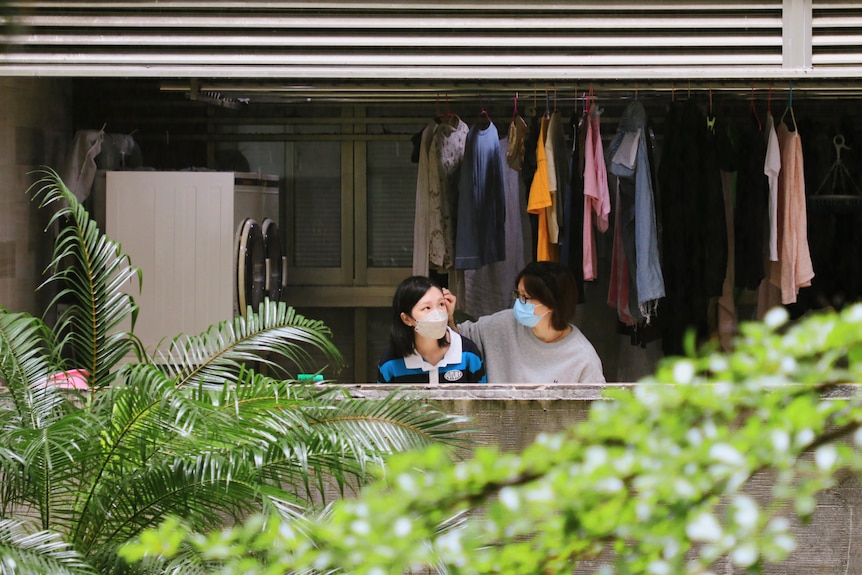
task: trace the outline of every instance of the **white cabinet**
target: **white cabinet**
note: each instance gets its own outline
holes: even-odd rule
[[[166,347],[170,339],[182,333],[197,334],[213,324],[233,317],[234,275],[233,264],[234,224],[234,174],[221,172],[106,172],[104,204],[104,230],[109,237],[121,243],[123,251],[130,256],[132,264],[142,270],[141,292],[130,291],[140,306],[135,331],[151,353],[164,337],[161,347]]]
[[[140,293],[129,287],[140,308],[135,331],[151,354],[158,344],[164,350],[172,338],[180,334],[199,334],[215,323],[231,319],[237,314],[237,264],[240,241],[237,231],[246,218],[254,218],[261,227],[264,220],[278,221],[278,177],[229,172],[204,172],[109,171],[98,174],[94,191],[94,214],[101,228],[111,238],[121,243],[123,251],[131,257],[132,264],[142,270],[143,278]],[[257,274],[256,281],[273,283],[261,271],[282,269],[283,261],[268,265],[262,260],[246,267]],[[262,258],[272,250],[259,250]],[[275,232],[275,243],[281,242]],[[277,258],[281,260],[279,245]]]

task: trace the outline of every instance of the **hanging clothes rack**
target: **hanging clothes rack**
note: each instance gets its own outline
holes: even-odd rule
[[[852,149],[846,145],[844,135],[838,134],[833,139],[836,157],[834,162],[821,182],[814,194],[809,197],[809,204],[816,208],[823,208],[836,212],[843,212],[862,208],[862,190],[856,182],[841,157],[842,150]],[[829,192],[823,193],[825,187]]]

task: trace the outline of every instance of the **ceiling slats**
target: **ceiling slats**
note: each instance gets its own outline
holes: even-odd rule
[[[638,1],[580,2],[461,2],[455,1],[343,2],[105,1],[53,1],[15,2],[14,30],[4,38],[8,49],[0,55],[0,73],[20,73],[30,67],[35,74],[129,75],[173,78],[201,66],[199,76],[243,78],[275,77],[350,79],[363,78],[507,78],[515,74],[550,79],[617,70],[648,69],[650,75],[672,75],[676,68],[772,69],[781,67],[782,41],[782,0],[717,2],[672,0],[647,4]]]
[[[812,20],[812,63],[815,68],[826,68],[857,67],[862,66],[862,6],[857,2],[824,2],[815,3]]]
[[[494,0],[488,2],[407,0],[391,2],[362,1],[112,0],[21,0],[8,3],[12,14],[3,27],[0,75],[147,77],[206,85],[240,86],[256,80],[285,92],[292,84],[298,92],[307,84],[373,82],[398,83],[501,81],[541,82],[607,80],[647,82],[708,81],[726,79],[862,82],[862,1],[790,0],[735,1],[675,0],[609,0],[605,2]],[[811,12],[810,34],[800,34],[785,15]],[[809,58],[798,58],[798,39],[810,37]],[[788,58],[791,44],[796,58]]]

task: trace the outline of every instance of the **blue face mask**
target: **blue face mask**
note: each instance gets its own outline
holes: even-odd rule
[[[538,316],[534,314],[535,308],[535,304],[527,302],[526,304],[517,299],[516,298],[513,308],[516,320],[521,324],[529,328],[533,328],[538,324],[542,317],[548,313],[548,312]]]

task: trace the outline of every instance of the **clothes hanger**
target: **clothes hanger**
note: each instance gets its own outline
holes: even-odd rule
[[[797,125],[794,114],[792,105],[793,95],[793,87],[792,80],[789,84],[789,90],[788,103],[787,107],[782,115],[781,119],[779,123],[784,123],[785,117],[789,111],[790,114],[790,118],[793,124],[792,131],[796,131]]]
[[[752,114],[757,122],[759,132],[762,131],[763,127],[760,119],[757,112],[755,103],[754,90],[753,82],[751,86],[750,106],[750,110]]]
[[[456,129],[460,121],[460,119],[458,115],[452,112],[451,112],[449,103],[448,92],[445,97],[446,105],[446,113],[443,119],[452,127]]]
[[[519,113],[518,110],[518,99],[519,95],[517,91],[516,92],[514,97],[513,112],[511,122],[514,123]]]
[[[604,108],[599,108],[597,104],[597,99],[595,95],[594,90],[592,83],[590,85],[589,92],[587,96],[587,100],[585,104],[585,115],[589,115],[591,113],[596,116],[600,116],[604,112]]]
[[[808,200],[812,205],[827,208],[834,212],[841,213],[855,209],[862,208],[862,190],[855,182],[852,175],[841,158],[841,151],[851,149],[846,143],[843,135],[839,134],[833,137],[833,144],[835,148],[836,158],[815,192]],[[830,180],[829,193],[820,194],[824,187]]]
[[[491,118],[488,112],[486,111],[482,97],[479,94],[480,106],[481,110],[479,116],[478,121],[482,127],[484,129],[488,128],[492,122]]]
[[[709,102],[709,106],[707,115],[706,120],[707,128],[709,132],[714,134],[715,130],[716,117],[713,113],[713,95],[712,90],[710,85],[708,92]]]

